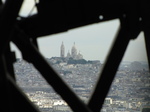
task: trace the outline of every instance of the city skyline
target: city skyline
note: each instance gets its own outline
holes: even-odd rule
[[[120,23],[118,19],[115,20],[113,20],[105,22],[93,24],[86,26],[70,30],[66,32],[60,33],[53,35],[49,35],[38,39],[39,47],[39,48],[42,53],[46,58],[55,57],[59,57],[60,55],[59,49],[62,42],[62,41],[65,42],[66,49],[73,45],[71,44],[75,41],[79,49],[84,56],[84,59],[91,60],[98,60],[105,61],[106,58],[108,53],[109,52],[115,37],[119,28]],[[138,37],[137,39],[133,40],[131,40],[124,57],[123,60],[124,61],[146,61],[147,63],[146,49],[145,51],[144,36],[142,32]],[[22,10],[20,11],[20,15],[24,16],[28,16],[30,12],[34,5],[34,1],[30,0],[26,0],[24,3]],[[22,57],[21,56],[17,49],[16,53],[18,58]],[[36,13],[36,8],[34,8],[33,13]],[[16,50],[16,49],[13,45],[12,50]]]

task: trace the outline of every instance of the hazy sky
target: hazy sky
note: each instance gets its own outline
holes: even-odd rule
[[[38,41],[40,49],[44,56],[48,58],[55,56],[60,56],[60,47],[63,40],[65,47],[65,54],[67,55],[68,50],[72,51],[71,50],[72,47],[74,42],[75,42],[77,50],[82,54],[85,59],[90,60],[99,60],[104,61],[107,54],[115,37],[115,35],[119,26],[119,22],[118,20],[114,20],[112,21],[95,24],[90,25],[88,26],[70,30],[66,32],[53,35],[46,36],[42,38],[39,38]],[[141,33],[136,40],[132,40],[129,45],[124,58],[123,60],[126,61],[147,61],[146,53],[145,49],[144,38],[143,33]],[[32,8],[34,4],[35,3],[31,0],[26,0],[26,1],[21,13],[20,14],[24,16],[27,16]],[[17,50],[17,56],[20,57],[20,55]],[[12,49],[14,50],[16,49],[13,45]],[[33,11],[36,12],[36,10]]]

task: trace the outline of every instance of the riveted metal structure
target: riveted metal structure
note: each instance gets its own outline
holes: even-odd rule
[[[122,58],[123,57],[129,42],[131,39],[135,39],[139,34],[142,30],[144,32],[146,47],[147,52],[148,62],[150,62],[150,3],[146,0],[81,0],[40,0],[36,5],[38,13],[29,17],[17,19],[19,17],[18,13],[24,0],[6,0],[6,3],[0,2],[0,86],[1,90],[0,95],[2,97],[1,104],[2,102],[1,112],[18,112],[22,111],[29,112],[38,112],[34,105],[26,98],[24,94],[19,88],[16,84],[15,77],[13,69],[13,63],[16,61],[14,53],[10,51],[9,43],[12,42],[18,47],[21,52],[24,59],[29,62],[33,64],[42,75],[45,79],[54,89],[68,104],[74,112],[99,112],[101,109],[105,98],[108,92]],[[120,19],[120,28],[113,44],[103,68],[101,74],[99,74],[99,78],[88,104],[83,103],[77,96],[61,78],[52,68],[46,61],[42,55],[38,50],[37,38],[42,38],[42,36],[54,34],[67,31],[68,30],[74,28],[105,21],[113,20],[114,19]]]

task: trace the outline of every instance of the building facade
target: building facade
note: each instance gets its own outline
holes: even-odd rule
[[[78,53],[77,49],[75,45],[75,41],[71,49],[71,54],[69,50],[66,57],[65,54],[65,47],[63,43],[63,41],[61,47],[60,52],[60,57],[72,58],[77,60],[82,59],[83,59],[83,55],[79,52]]]

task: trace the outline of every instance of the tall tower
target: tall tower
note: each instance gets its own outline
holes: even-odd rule
[[[60,57],[65,57],[65,47],[63,43],[63,41],[60,48]]]

